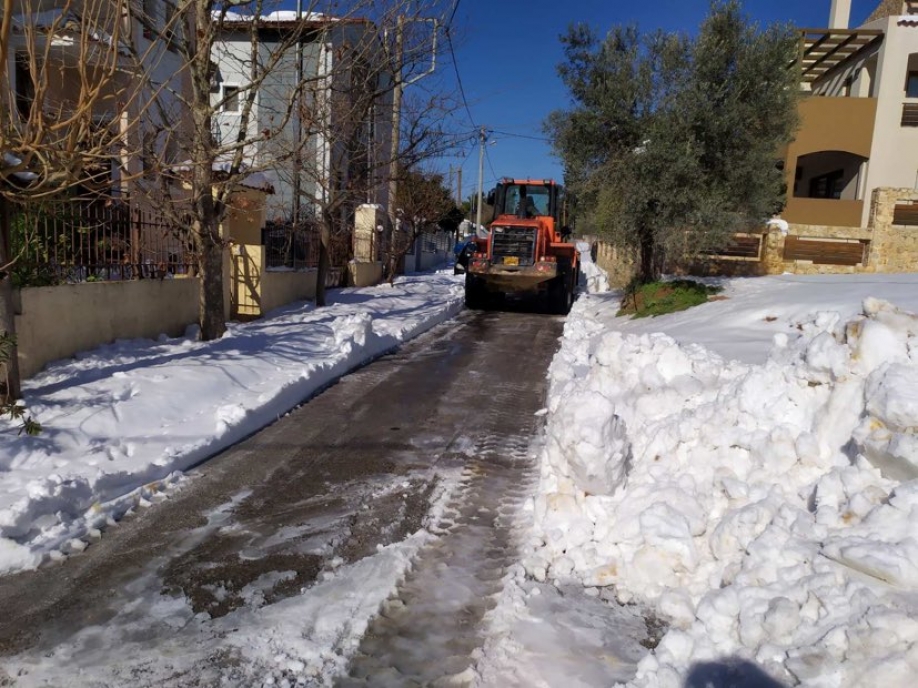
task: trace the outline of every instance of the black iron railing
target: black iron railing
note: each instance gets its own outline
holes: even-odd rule
[[[11,246],[16,262],[12,269],[16,282],[22,286],[43,286],[67,283],[155,278],[192,274],[196,263],[189,229],[169,223],[152,211],[143,211],[113,200],[84,202],[72,200],[28,204],[16,207],[11,218]]]

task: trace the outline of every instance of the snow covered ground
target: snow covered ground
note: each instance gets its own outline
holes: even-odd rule
[[[479,664],[481,685],[590,686],[626,681],[635,686],[778,685],[911,687],[918,663],[918,317],[918,275],[757,278],[724,281],[726,298],[677,314],[642,320],[616,319],[617,295],[597,293],[580,297],[567,321],[560,351],[552,363],[539,492],[529,504],[534,528],[522,562],[508,573]],[[52,366],[26,386],[27,402],[46,430],[37,438],[18,437],[12,425],[0,430],[0,571],[22,570],[81,548],[112,520],[165,494],[187,468],[260,427],[343,373],[461,310],[462,279],[443,274],[402,279],[396,286],[340,291],[329,309],[289,306],[268,319],[233,327],[220,342],[200,343],[191,336],[172,340],[120,342]],[[132,680],[139,674],[177,686],[186,670],[233,685],[325,685],[341,672],[370,620],[426,544],[450,491],[444,487],[425,527],[404,541],[337,571],[297,597],[211,621],[189,617],[188,606],[159,596],[126,605],[109,627],[89,627],[47,657],[20,657],[4,669],[29,675],[20,685]],[[124,650],[123,674],[104,662],[132,624],[137,642]],[[654,651],[645,625],[644,610],[653,609],[669,625]],[[228,677],[206,662],[219,651],[241,675]],[[605,286],[594,266],[583,266],[592,289]]]
[[[918,667],[918,316],[918,275],[788,277],[724,280],[726,298],[677,314],[639,320],[616,319],[616,294],[582,296],[567,320],[561,349],[552,365],[540,488],[533,504],[534,534],[523,563],[534,580],[582,586],[588,595],[615,594],[620,601],[651,605],[669,626],[659,645],[640,661],[629,686],[719,685],[913,686]],[[532,605],[510,596],[494,619],[497,631],[515,605],[521,617],[532,616]],[[535,671],[528,685],[550,685]],[[490,659],[506,669],[507,655]]]
[[[24,391],[30,414],[45,427],[39,437],[18,436],[16,426],[0,419],[0,574],[36,567],[47,557],[60,558],[85,548],[87,541],[131,509],[159,498],[181,479],[181,472],[266,425],[342,374],[455,315],[463,307],[462,279],[445,274],[402,277],[395,285],[330,292],[330,307],[317,310],[307,303],[281,308],[269,318],[245,324],[230,324],[228,333],[218,342],[197,342],[194,330],[178,339],[121,341],[52,365],[26,383]]]

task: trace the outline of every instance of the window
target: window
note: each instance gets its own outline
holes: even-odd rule
[[[14,74],[15,86],[15,98],[17,111],[21,119],[28,120],[35,95],[34,83],[32,77],[29,57],[27,53],[18,51],[15,55]]]
[[[906,97],[911,98],[918,98],[918,71],[912,71],[908,73],[906,85]]]
[[[809,198],[835,199],[840,199],[844,186],[843,180],[844,174],[843,170],[835,170],[835,171],[812,178],[810,181]]]
[[[240,112],[239,90],[239,86],[228,85],[224,85],[223,89],[224,99],[223,110],[226,112]]]

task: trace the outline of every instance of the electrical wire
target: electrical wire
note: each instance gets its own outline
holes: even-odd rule
[[[449,19],[446,24],[446,28],[447,34],[454,19],[459,6],[461,0],[455,0],[451,14]]]
[[[487,160],[490,170],[495,180],[499,179],[499,178],[494,168],[490,155],[488,148],[485,145],[485,156]]]
[[[505,136],[524,139],[539,141],[548,143],[552,143],[551,139],[536,136],[512,133],[510,132],[495,130],[493,130],[493,133]]]
[[[459,89],[466,114],[467,113],[470,123],[474,129],[479,128],[469,106],[458,65],[450,30],[447,23],[445,34],[452,59],[452,62],[456,76]],[[454,14],[460,2],[457,0],[454,9]]]

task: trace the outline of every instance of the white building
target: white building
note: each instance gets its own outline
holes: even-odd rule
[[[336,19],[313,14],[302,18],[300,83],[305,86],[297,100],[297,50],[287,45],[298,24],[296,13],[287,11],[269,13],[258,22],[258,50],[264,65],[279,57],[278,62],[254,94],[254,103],[245,138],[255,141],[261,132],[272,132],[269,138],[247,147],[246,155],[248,167],[265,172],[276,191],[269,201],[268,218],[281,221],[292,219],[298,200],[306,217],[315,201],[322,202],[334,193],[348,193],[348,213],[359,203],[388,204],[387,163],[389,156],[392,108],[388,73],[381,66],[384,62],[381,42],[371,21],[356,18]],[[211,55],[217,71],[211,101],[219,109],[214,123],[215,135],[220,141],[238,140],[242,105],[250,90],[251,18],[227,16]],[[303,142],[299,154],[292,154],[298,140]],[[373,89],[382,94],[378,97],[366,98]]]

